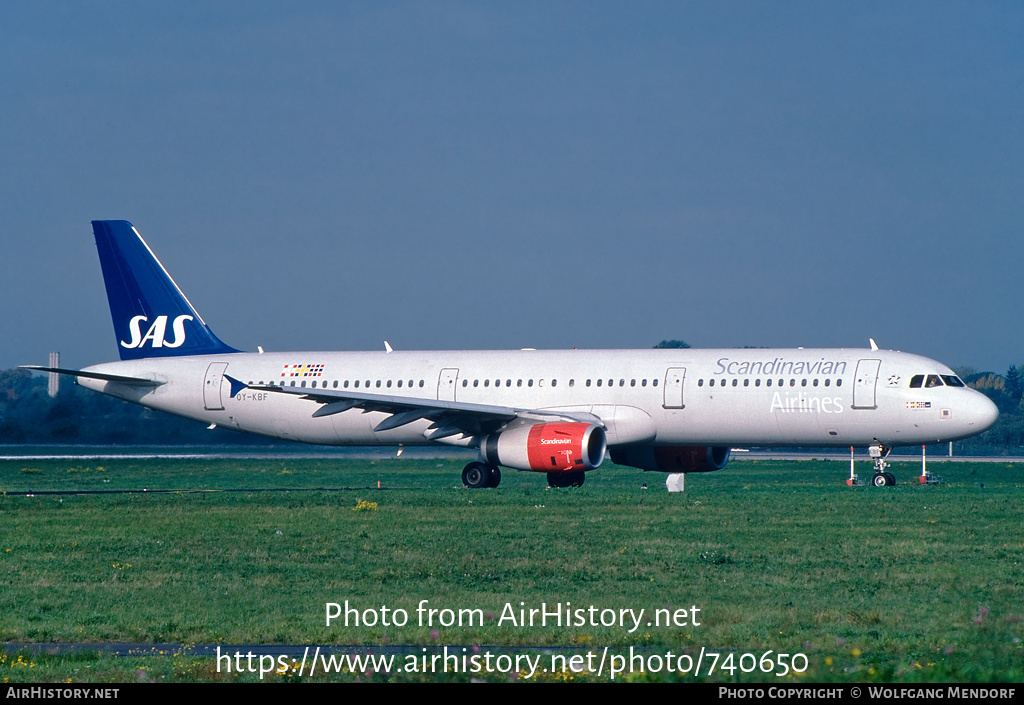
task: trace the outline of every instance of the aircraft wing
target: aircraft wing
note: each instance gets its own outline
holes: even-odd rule
[[[128,376],[59,368],[53,368],[40,366],[22,365],[19,369],[27,369],[37,371],[55,373],[121,383],[126,385],[147,387],[145,386],[155,387],[166,383],[155,379]]]
[[[232,395],[245,388],[266,392],[289,394],[316,402],[321,406],[311,414],[315,418],[343,412],[353,408],[388,413],[389,417],[377,424],[373,431],[383,431],[397,428],[421,419],[428,419],[433,422],[424,437],[428,440],[438,440],[459,434],[470,436],[492,433],[516,418],[528,418],[540,421],[567,421],[603,424],[598,417],[587,413],[527,409],[424,398],[397,396],[329,389],[315,389],[269,385],[247,385],[226,375],[232,385]]]

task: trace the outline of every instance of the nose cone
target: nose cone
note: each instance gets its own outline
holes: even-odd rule
[[[969,412],[974,433],[980,433],[986,430],[994,424],[997,419],[999,414],[998,409],[994,403],[987,397],[979,392],[976,392],[972,401]]]

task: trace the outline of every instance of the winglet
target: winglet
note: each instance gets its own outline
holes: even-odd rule
[[[873,351],[877,351],[879,349],[873,338],[869,338],[870,345],[870,349]]]

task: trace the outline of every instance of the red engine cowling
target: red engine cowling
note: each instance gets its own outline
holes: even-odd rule
[[[606,448],[606,434],[601,426],[579,422],[552,422],[512,428],[488,436],[482,445],[483,454],[490,463],[520,470],[543,472],[575,472],[594,469],[603,461]]]
[[[730,448],[724,447],[689,446],[647,446],[623,446],[612,448],[610,454],[612,462],[651,471],[658,471],[672,473],[707,472],[723,469],[730,457]]]

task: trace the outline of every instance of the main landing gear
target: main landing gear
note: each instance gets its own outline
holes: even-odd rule
[[[891,451],[892,447],[887,447],[880,444],[876,444],[869,447],[869,455],[873,460],[875,473],[872,479],[872,483],[875,487],[896,486],[896,481],[894,475],[885,470],[889,465],[885,459]]]
[[[462,474],[462,480],[465,486],[470,489],[489,488],[496,488],[500,484],[501,476],[500,469],[496,466],[489,465],[481,462],[472,462],[465,467]]]
[[[578,471],[576,472],[570,472],[548,473],[547,476],[549,486],[553,488],[580,487],[584,484],[585,479],[585,475],[584,471]]]
[[[499,467],[482,462],[476,461],[468,464],[464,469],[462,475],[463,484],[469,489],[496,488],[501,482],[501,472]],[[565,472],[547,473],[549,487],[556,488],[581,487],[585,480],[585,471]]]

